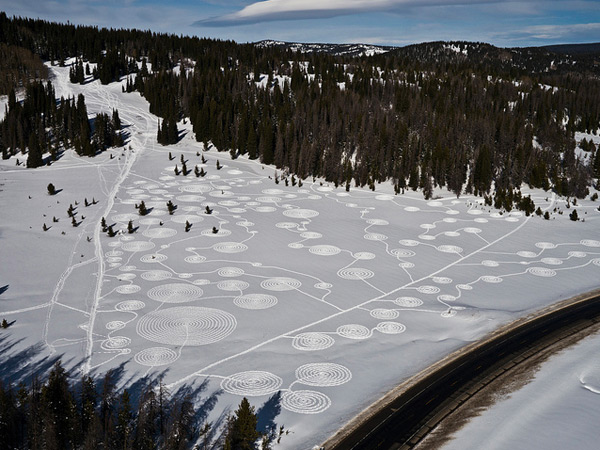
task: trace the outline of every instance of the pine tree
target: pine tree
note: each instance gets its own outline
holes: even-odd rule
[[[47,187],[48,194],[50,195],[54,195],[56,194],[56,190],[55,186],[51,183],[49,183]]]
[[[239,405],[238,409],[230,419],[229,428],[226,437],[226,442],[232,450],[253,450],[257,447],[255,444],[260,435],[256,429],[257,425],[257,417],[254,411],[254,407],[251,407],[245,396]]]
[[[191,230],[192,224],[188,221],[186,220],[185,227],[185,232],[189,232],[190,228]]]
[[[148,210],[146,206],[144,201],[142,200],[138,206],[138,212],[140,216],[144,216],[148,214],[149,211]]]
[[[127,230],[129,234],[133,234],[135,231],[132,220],[129,220]]]

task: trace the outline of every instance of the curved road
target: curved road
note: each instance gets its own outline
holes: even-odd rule
[[[417,375],[401,385],[372,405],[322,445],[326,450],[393,449],[410,449],[424,438],[430,430],[452,411],[502,373],[536,353],[540,347],[545,347],[567,335],[581,331],[600,320],[600,289],[556,304],[528,317],[520,319],[505,326],[481,340],[457,351]]]

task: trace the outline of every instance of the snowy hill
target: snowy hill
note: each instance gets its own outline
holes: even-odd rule
[[[294,52],[309,54],[312,53],[327,53],[336,56],[348,56],[352,57],[369,56],[386,53],[394,49],[396,47],[386,46],[381,46],[366,44],[338,44],[316,43],[293,43],[280,41],[264,40],[253,44],[259,47],[278,47],[288,49]]]

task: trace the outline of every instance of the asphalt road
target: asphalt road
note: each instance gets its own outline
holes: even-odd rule
[[[578,332],[600,321],[600,294],[596,291],[589,295],[583,295],[542,312],[535,317],[520,320],[487,338],[458,352],[434,369],[418,375],[416,382],[410,383],[390,401],[385,401],[383,406],[347,428],[347,432],[342,431],[324,445],[325,450],[369,450],[373,449],[392,450],[413,448],[441,420],[465,401],[502,373],[565,336]]]

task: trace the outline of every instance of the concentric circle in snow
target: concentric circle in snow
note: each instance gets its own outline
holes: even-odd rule
[[[235,330],[237,323],[234,316],[222,310],[202,307],[174,307],[155,311],[144,316],[138,321],[136,331],[142,337],[151,341],[164,344],[197,346],[211,344],[227,337]]]
[[[398,258],[408,258],[413,257],[417,254],[414,251],[406,249],[393,249],[389,252],[393,255]]]
[[[211,191],[212,187],[206,184],[188,184],[188,185],[180,187],[179,189],[181,192],[196,193],[206,193]]]
[[[483,231],[479,228],[473,227],[467,227],[462,230],[466,233],[474,234],[478,234],[482,232]]]
[[[216,286],[219,290],[232,292],[237,291],[243,291],[249,287],[249,283],[242,280],[233,280],[229,279],[227,280],[223,280],[218,282]]]
[[[212,228],[207,228],[209,229],[203,229],[200,234],[205,237],[215,238],[228,236],[232,234],[231,230],[220,228],[217,233],[214,233]]]
[[[382,226],[389,225],[389,222],[386,220],[382,219],[370,218],[372,219],[367,219],[366,222],[367,223],[371,225]]]
[[[243,269],[235,267],[223,267],[223,268],[218,269],[217,274],[222,277],[230,277],[232,278],[240,276],[245,274],[245,272]]]
[[[563,264],[563,260],[558,258],[548,257],[541,259],[541,262],[548,265],[561,265]]]
[[[548,268],[538,267],[531,267],[527,269],[527,272],[532,275],[540,277],[552,277],[556,276],[556,271],[553,270]]]
[[[295,349],[303,351],[318,351],[326,349],[334,345],[335,341],[332,337],[326,334],[317,332],[307,332],[295,336],[293,340],[292,345]]]
[[[132,241],[123,243],[121,248],[126,251],[130,252],[134,252],[147,251],[152,249],[156,246],[153,242],[143,241]]]
[[[318,216],[319,212],[314,210],[308,209],[293,209],[289,210],[283,211],[283,215],[290,218],[303,219],[309,219]]]
[[[552,249],[556,248],[556,244],[555,244],[548,242],[538,242],[534,245],[538,248],[543,249]]]
[[[369,338],[371,335],[371,330],[364,326],[359,324],[346,324],[348,325],[343,325],[337,328],[336,332],[339,336],[350,339],[360,340]]]
[[[375,258],[377,256],[376,255],[370,252],[357,252],[351,255],[356,259],[359,260],[371,260]]]
[[[300,234],[300,238],[301,237],[304,239],[317,239],[322,237],[322,234],[317,232],[314,232],[308,231]]]
[[[137,285],[131,284],[127,285],[123,285],[119,286],[114,290],[118,293],[121,294],[133,294],[139,292],[141,289],[141,287]]]
[[[213,245],[212,248],[213,250],[220,253],[225,253],[229,254],[240,253],[245,251],[249,248],[245,244],[236,242],[221,242]]]
[[[580,241],[580,244],[587,247],[597,248],[600,247],[600,241],[596,240],[589,239],[585,239]]]
[[[441,245],[436,248],[439,252],[446,253],[454,253],[458,254],[463,252],[463,248],[459,247],[460,246],[448,245]]]
[[[338,247],[331,245],[317,245],[309,248],[309,252],[316,255],[323,256],[331,256],[339,254],[341,251]]]
[[[332,288],[333,286],[331,283],[321,282],[317,283],[314,286],[316,289],[327,290]]]
[[[151,347],[138,352],[134,357],[135,362],[141,365],[151,367],[167,365],[175,362],[178,358],[178,354],[172,349],[164,347]]]
[[[127,337],[123,336],[113,336],[101,342],[101,348],[104,350],[118,350],[122,349],[127,346],[131,343],[131,339]]]
[[[420,293],[428,295],[436,294],[440,292],[440,288],[436,286],[426,285],[422,285],[424,286],[418,286],[416,290]]]
[[[583,258],[587,257],[587,254],[585,252],[577,251],[570,251],[568,254],[569,257],[578,258]]]
[[[200,255],[191,255],[186,257],[185,256],[184,260],[186,263],[193,264],[198,264],[202,263],[206,261],[206,259],[204,256]]]
[[[152,271],[147,271],[141,274],[141,278],[148,281],[163,281],[172,278],[172,273],[168,271],[164,270],[150,270]]]
[[[529,251],[519,251],[518,250],[517,255],[524,258],[533,258],[537,257],[537,254],[535,252]]]
[[[150,238],[155,239],[169,238],[177,234],[177,230],[171,228],[163,227],[158,228],[153,228],[143,231],[142,234],[146,237]]]
[[[438,300],[444,302],[451,302],[456,301],[457,297],[452,295],[446,294],[442,294],[437,297]]]
[[[301,414],[318,414],[328,409],[331,405],[331,401],[328,396],[319,392],[310,390],[299,390],[295,391],[287,391],[283,393],[281,401],[281,406],[289,411]]]
[[[389,194],[380,194],[375,197],[376,200],[385,201],[389,201],[394,199],[394,196]]]
[[[395,310],[389,309],[378,308],[370,311],[370,316],[377,319],[384,320],[391,320],[396,318],[399,316],[399,312]]]
[[[415,240],[405,239],[399,241],[400,244],[407,247],[411,247],[418,246],[419,244],[419,242]]]
[[[500,283],[504,280],[501,277],[486,275],[479,278],[484,282],[493,284]]]
[[[480,264],[486,267],[498,267],[499,265],[500,264],[496,261],[490,260],[483,260]]]
[[[306,385],[318,387],[325,387],[338,386],[346,383],[350,381],[352,377],[351,371],[346,367],[342,365],[333,363],[309,363],[296,368],[295,375],[298,381],[299,382]]]
[[[266,290],[273,291],[281,291],[279,292],[295,290],[299,288],[302,284],[299,280],[293,278],[285,277],[273,277],[265,280],[261,282],[261,287]]]
[[[112,331],[121,329],[125,327],[125,322],[118,320],[114,320],[116,321],[111,321],[105,324],[106,329]]]
[[[432,278],[432,281],[438,284],[448,284],[452,283],[453,280],[451,278],[447,277],[444,277],[436,276]]]
[[[376,330],[384,334],[398,334],[402,333],[406,330],[406,326],[397,322],[388,321],[384,322],[377,323]]]
[[[419,306],[423,305],[423,301],[421,299],[414,297],[404,296],[396,299],[392,302],[401,307],[408,308],[420,307]]]
[[[368,233],[364,235],[364,239],[374,241],[384,241],[388,239],[388,236],[385,235],[380,233]]]
[[[270,395],[278,391],[282,383],[282,379],[276,375],[265,371],[246,371],[227,376],[221,383],[221,388],[227,393],[243,396],[263,396]]]
[[[436,227],[436,225],[435,224],[425,223],[420,225],[420,228],[427,230],[435,229]]]
[[[166,255],[162,254],[147,254],[140,257],[140,261],[144,263],[158,263],[163,262],[169,258]]]
[[[183,283],[172,283],[157,286],[151,289],[147,292],[147,296],[151,299],[159,302],[170,303],[184,303],[193,301],[199,299],[203,294],[203,290],[199,287],[191,284]]]
[[[297,223],[287,222],[280,222],[275,225],[277,228],[286,229],[294,229],[298,227],[298,225]]]
[[[253,310],[261,310],[270,308],[274,306],[278,303],[278,299],[274,296],[266,294],[246,294],[236,297],[234,300],[234,304],[239,307],[244,309]]]
[[[115,307],[116,310],[121,311],[135,311],[143,309],[145,307],[145,303],[143,301],[139,300],[127,300],[125,301],[119,302]]]
[[[364,268],[352,267],[341,269],[337,272],[338,277],[348,280],[365,280],[374,277],[374,272],[370,270]]]
[[[427,204],[428,206],[433,207],[439,207],[443,206],[443,203],[440,201],[429,201]]]

